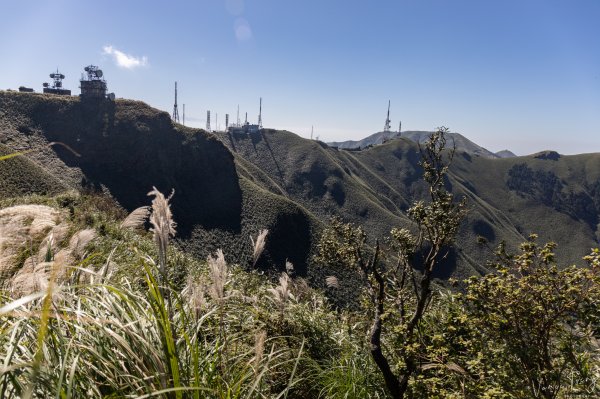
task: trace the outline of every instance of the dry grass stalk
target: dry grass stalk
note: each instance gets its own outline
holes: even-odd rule
[[[329,288],[339,288],[339,281],[337,277],[333,276],[327,276],[325,279],[326,286]]]
[[[255,267],[257,262],[264,250],[266,242],[266,237],[268,234],[268,229],[264,229],[259,232],[255,242],[252,236],[250,236],[253,248],[253,262],[252,266]]]
[[[60,249],[57,247],[54,232],[56,231],[62,234],[62,223],[51,230],[49,234],[41,242],[40,249],[36,255],[33,255],[27,259],[11,280],[10,285],[10,290],[13,296],[22,296],[46,289],[49,279],[54,278],[55,283],[61,283],[65,281],[68,275],[67,270],[77,265],[77,261],[85,256],[84,248],[97,236],[95,230],[91,229],[87,229],[76,232],[71,238],[67,247]]]
[[[187,298],[190,307],[197,319],[199,319],[204,310],[208,307],[207,306],[205,295],[206,288],[198,283],[198,280],[190,273],[188,275],[186,285],[182,292],[182,295]]]
[[[152,191],[148,193],[148,196],[154,196],[152,203],[152,213],[150,217],[150,222],[152,226],[150,230],[153,232],[154,240],[159,252],[159,267],[164,279],[166,275],[166,261],[169,238],[174,236],[176,232],[175,230],[176,224],[173,219],[169,203],[174,194],[174,189],[167,199],[155,186]]]
[[[255,336],[255,343],[254,350],[255,354],[253,364],[255,374],[258,373],[258,367],[261,363],[264,353],[265,341],[268,334],[264,331],[259,331]]]
[[[46,234],[48,230],[55,226],[58,222],[60,216],[60,212],[50,207],[42,205],[19,205],[0,210],[0,220],[4,220],[6,221],[11,219],[20,221],[24,225],[28,225],[28,234],[33,237],[36,238]]]
[[[295,272],[294,265],[286,259],[285,268],[286,268],[286,272],[289,276],[293,276],[294,272]]]
[[[84,255],[84,249],[92,240],[96,238],[96,231],[93,229],[85,229],[80,231],[73,235],[70,241],[69,246],[74,256],[75,256],[81,259]]]
[[[267,289],[272,295],[274,301],[279,307],[282,314],[290,298],[293,298],[293,294],[291,292],[291,286],[290,288],[291,279],[287,273],[282,273],[279,279],[279,285],[274,288]]]
[[[129,214],[123,221],[120,226],[122,228],[134,230],[142,230],[150,214],[150,206],[143,206],[136,209]]]
[[[223,251],[220,248],[216,253],[214,257],[210,255],[207,258],[211,280],[211,284],[209,292],[211,296],[216,302],[221,303],[225,297],[225,286],[228,275],[228,271],[227,264],[224,257]]]
[[[70,229],[70,224],[61,221],[62,214],[57,210],[47,206],[37,205],[20,205],[0,210],[0,282],[6,284],[13,295],[24,295],[42,289],[46,286],[51,270],[53,270],[57,279],[62,280],[66,275],[66,268],[72,266],[75,262],[73,251],[77,257],[82,254],[83,249],[96,234],[91,230],[75,234],[67,248],[60,249],[59,247],[67,237]],[[22,263],[16,264],[18,254],[27,248],[30,252],[35,246],[39,247],[37,252],[32,254]]]
[[[0,279],[3,280],[10,277],[14,271],[15,261],[20,249],[34,241],[37,242],[51,230],[56,227],[60,216],[59,212],[51,207],[39,205],[21,205],[0,209]],[[47,245],[42,244],[40,247],[44,252],[47,248]]]

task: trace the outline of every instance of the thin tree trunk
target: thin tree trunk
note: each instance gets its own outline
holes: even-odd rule
[[[374,276],[378,284],[377,301],[377,305],[373,324],[371,329],[370,344],[370,348],[373,359],[383,375],[387,387],[393,399],[402,399],[405,389],[403,391],[400,386],[400,382],[392,370],[387,359],[383,353],[381,345],[382,322],[381,317],[384,311],[384,298],[385,294],[384,287],[384,282],[382,277],[378,272],[374,270]]]

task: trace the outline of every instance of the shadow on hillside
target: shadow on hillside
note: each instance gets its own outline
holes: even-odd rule
[[[486,239],[487,241],[492,242],[496,240],[496,235],[492,226],[487,222],[483,220],[479,219],[473,223],[472,228],[473,233],[477,236],[480,236]]]
[[[456,269],[457,266],[458,254],[455,248],[451,247],[441,251],[445,256],[436,266],[432,274],[434,278],[445,280],[451,277]],[[414,261],[415,269],[422,273],[423,269],[423,262],[429,248],[424,248],[414,256]]]
[[[69,166],[80,168],[85,176],[82,184],[89,188],[107,190],[128,211],[151,203],[151,198],[146,195],[154,186],[167,196],[173,190],[172,211],[177,225],[178,237],[185,239],[190,237],[194,226],[199,225],[206,229],[216,228],[238,234],[241,230],[242,195],[232,155],[222,143],[210,135],[198,132],[192,134],[179,131],[172,123],[168,114],[156,111],[140,103],[131,101],[117,103],[106,101],[86,102],[72,101],[69,108],[59,107],[50,102],[40,103],[36,121],[42,128],[48,140],[63,142],[82,156],[78,157],[63,147],[53,147],[58,157]]]
[[[272,149],[265,135],[260,132],[252,135],[252,139],[253,145],[261,141],[260,138],[264,142],[270,154],[277,171],[280,181],[281,187],[286,187],[284,175]]]
[[[307,276],[308,258],[311,246],[311,232],[310,223],[307,217],[303,212],[296,211],[291,213],[284,213],[278,215],[274,224],[270,228],[264,256],[259,262],[258,267],[264,269],[269,269],[271,265],[276,265],[280,271],[285,271],[285,266],[286,260],[293,264],[295,273],[300,276]]]

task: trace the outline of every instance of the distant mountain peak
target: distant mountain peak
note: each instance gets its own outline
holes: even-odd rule
[[[423,143],[428,139],[432,132],[430,131],[405,131],[401,132],[377,132],[361,140],[355,141],[331,142],[326,144],[332,147],[336,147],[342,149],[363,149],[375,145],[382,144],[389,140],[400,138],[406,138],[418,143]],[[500,158],[504,157],[515,156],[512,152],[506,150],[501,153],[507,152],[507,156],[502,156],[494,153],[480,146],[458,133],[450,133],[447,135],[448,139],[447,146],[451,148],[454,144],[458,150],[464,151],[470,154],[480,156],[487,158]]]
[[[511,151],[506,149],[504,150],[502,150],[495,153],[496,156],[500,158],[512,158],[518,156]]]

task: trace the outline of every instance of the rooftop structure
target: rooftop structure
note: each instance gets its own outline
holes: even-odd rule
[[[58,68],[56,73],[52,73],[48,76],[53,79],[52,87],[48,82],[43,83],[43,91],[44,93],[60,95],[71,95],[71,90],[63,89],[62,82],[66,75],[59,73]]]
[[[230,133],[244,133],[248,134],[258,132],[262,129],[262,97],[259,101],[259,105],[258,124],[249,124],[248,119],[247,112],[245,116],[245,121],[242,126],[239,122],[239,105],[238,108],[238,123],[234,125],[234,124],[230,125],[226,127],[226,131]]]
[[[81,97],[88,98],[103,98],[107,97],[107,84],[103,77],[103,72],[97,66],[89,65],[84,68],[86,75],[82,74],[80,82],[81,93]],[[113,95],[108,97],[114,100],[114,94]]]

